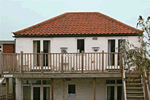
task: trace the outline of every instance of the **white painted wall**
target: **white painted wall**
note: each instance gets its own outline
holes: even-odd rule
[[[59,53],[61,52],[60,47],[68,47],[68,48],[67,52],[70,53],[76,53],[77,51],[77,39],[84,39],[85,43],[85,52],[93,52],[92,47],[100,47],[100,50],[97,52],[101,52],[103,50],[106,52],[108,52],[108,40],[111,39],[115,39],[116,43],[116,46],[117,48],[118,46],[118,39],[125,39],[130,41],[128,42],[135,44],[133,45],[137,46],[139,45],[138,38],[137,36],[115,36],[117,37],[113,36],[114,37],[107,36],[109,37],[98,37],[98,40],[92,40],[92,37],[68,37],[46,38],[16,38],[16,53],[20,53],[20,51],[23,51],[25,53],[33,53],[33,40],[40,40],[41,42],[41,52],[43,49],[43,40],[50,40],[51,42],[51,53]],[[116,48],[116,52],[119,50]]]
[[[66,79],[61,79],[57,78],[59,79],[54,79],[54,100],[93,100],[94,96],[94,90],[93,83],[94,79],[92,78],[79,78],[71,79],[71,81],[66,81]],[[106,100],[107,96],[107,92],[106,81],[107,78],[97,78],[96,81],[96,100]],[[16,95],[17,96],[16,100],[22,100],[23,96],[23,90],[22,86],[23,86],[21,82],[20,83],[20,79],[16,79],[17,85],[16,90],[17,88]],[[76,98],[68,98],[68,84],[75,84],[76,86]],[[22,90],[22,93],[21,92]]]

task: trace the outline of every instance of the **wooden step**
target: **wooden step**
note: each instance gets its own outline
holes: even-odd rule
[[[126,87],[127,90],[140,90],[144,88],[141,87]]]
[[[142,86],[142,84],[140,83],[126,83],[126,86]]]
[[[136,79],[132,80],[134,79],[128,80],[130,79],[126,79],[124,80],[128,83],[141,83],[141,79]]]
[[[144,99],[144,96],[127,96],[127,99],[136,99],[134,100]]]
[[[125,93],[130,94],[143,94],[143,91],[128,91]]]

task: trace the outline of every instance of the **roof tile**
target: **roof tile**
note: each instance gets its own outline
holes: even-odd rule
[[[138,33],[143,31],[141,30],[139,30],[123,23],[112,18],[101,13],[97,12],[73,12],[69,13],[65,13],[50,19],[40,23],[16,32],[13,33],[17,36],[20,35],[57,35],[74,34],[125,34]]]

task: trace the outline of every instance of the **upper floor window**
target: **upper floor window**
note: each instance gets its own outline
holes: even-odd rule
[[[0,45],[0,53],[2,50],[2,45]]]
[[[78,52],[82,53],[80,52],[84,51],[84,39],[77,39],[77,48]]]
[[[40,53],[40,40],[36,40],[38,41],[33,41],[33,53]]]

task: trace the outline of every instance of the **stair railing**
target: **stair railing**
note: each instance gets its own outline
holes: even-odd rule
[[[144,68],[144,73],[142,77],[143,82],[144,86],[144,94],[145,100],[150,100],[150,93],[148,83],[146,71]]]

